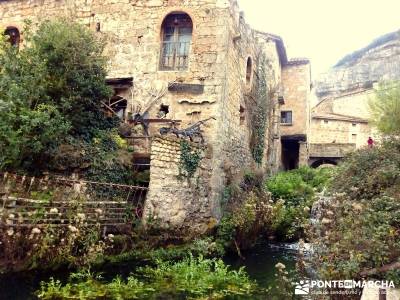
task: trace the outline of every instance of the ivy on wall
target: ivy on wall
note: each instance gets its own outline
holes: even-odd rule
[[[255,112],[253,118],[252,146],[252,155],[254,160],[257,164],[261,165],[263,160],[265,145],[266,127],[268,108],[267,104],[268,102],[268,90],[266,78],[266,59],[262,58],[260,61],[259,66],[258,88],[256,97],[257,101]]]
[[[181,151],[179,171],[180,171],[180,177],[184,176],[188,179],[190,179],[195,173],[200,164],[202,158],[200,150],[196,149],[195,149],[185,140],[181,140],[180,143],[180,149]]]

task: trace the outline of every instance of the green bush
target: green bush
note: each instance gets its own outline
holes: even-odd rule
[[[331,178],[334,172],[332,168],[313,169],[308,167],[302,167],[295,170],[279,173],[275,176],[267,180],[265,185],[267,190],[271,192],[274,202],[272,205],[271,222],[271,232],[280,240],[286,241],[291,240],[295,240],[299,238],[304,238],[306,230],[309,224],[310,211],[314,201],[315,192],[320,192],[324,187],[328,186]]]
[[[107,118],[102,110],[102,102],[111,95],[111,89],[105,84],[106,70],[106,60],[102,53],[104,43],[96,37],[86,26],[65,20],[44,21],[33,35],[28,27],[24,29],[26,44],[20,49],[11,46],[6,42],[4,37],[0,37],[0,150],[2,154],[0,158],[0,169],[9,168],[23,168],[33,170],[45,168],[50,152],[66,141],[67,136],[79,137],[89,140],[100,130],[111,128],[117,125],[115,118]]]
[[[274,199],[276,200],[281,199],[294,204],[298,203],[305,199],[311,199],[315,191],[321,191],[328,183],[333,173],[333,169],[329,168],[314,169],[307,167],[303,167],[291,171],[278,173],[278,174],[267,180],[266,185],[267,190],[271,192]]]
[[[383,193],[388,193],[395,194],[397,188],[400,184],[400,142],[395,136],[383,142],[381,147],[376,146],[372,148],[365,148],[358,151],[347,157],[339,169],[337,175],[332,182],[333,190],[340,192],[345,192],[355,199],[372,198]]]
[[[313,241],[318,251],[315,262],[317,268],[322,276],[329,279],[338,278],[353,278],[358,279],[365,276],[375,278],[382,278],[400,283],[400,273],[398,269],[379,273],[379,267],[388,266],[399,261],[400,255],[400,141],[394,137],[389,142],[385,142],[380,146],[358,150],[347,158],[340,167],[337,174],[332,182],[331,195],[331,200],[323,212],[320,222],[313,229],[314,236]],[[376,270],[367,276],[362,272]]]
[[[248,295],[255,291],[257,285],[249,279],[245,272],[241,269],[237,271],[232,271],[220,260],[189,257],[180,262],[174,263],[159,261],[157,267],[144,267],[139,269],[137,275],[132,275],[125,281],[119,278],[114,279],[111,283],[104,283],[95,278],[91,275],[81,278],[74,282],[76,276],[72,276],[69,283],[64,285],[53,279],[46,283],[42,283],[41,290],[37,292],[39,299],[69,299],[78,297],[82,299],[159,299],[167,297],[171,299],[183,298],[198,299],[220,299],[228,296],[243,295]],[[140,281],[139,277],[145,279]]]

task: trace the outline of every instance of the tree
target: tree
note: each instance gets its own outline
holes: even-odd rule
[[[25,166],[45,159],[49,149],[56,147],[69,136],[89,140],[96,134],[96,130],[106,129],[115,126],[115,122],[103,114],[102,107],[102,102],[110,97],[111,93],[105,82],[107,61],[103,54],[103,42],[84,26],[79,24],[62,19],[42,23],[33,35],[28,28],[24,30],[26,43],[22,49],[11,46],[3,36],[0,41],[0,169]]]
[[[376,91],[375,96],[371,99],[369,104],[372,116],[372,121],[375,125],[383,134],[392,135],[400,135],[400,82],[386,82],[381,84],[379,88]]]

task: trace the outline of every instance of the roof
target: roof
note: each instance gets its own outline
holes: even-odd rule
[[[292,66],[297,65],[310,64],[310,60],[307,58],[293,58],[289,60],[287,64],[288,65]]]
[[[256,30],[256,33],[261,35],[265,38],[269,39],[275,42],[281,65],[283,66],[287,64],[288,62],[287,54],[285,46],[283,40],[280,36],[277,35]]]
[[[317,114],[313,114],[312,117],[313,119],[317,119],[334,120],[351,122],[364,123],[368,123],[369,121],[365,119],[352,116],[345,115],[333,113],[321,113]]]

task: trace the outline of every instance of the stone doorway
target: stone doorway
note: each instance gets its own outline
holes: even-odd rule
[[[282,166],[285,171],[292,170],[298,168],[299,164],[299,158],[300,148],[299,141],[295,140],[287,139],[282,139]]]

